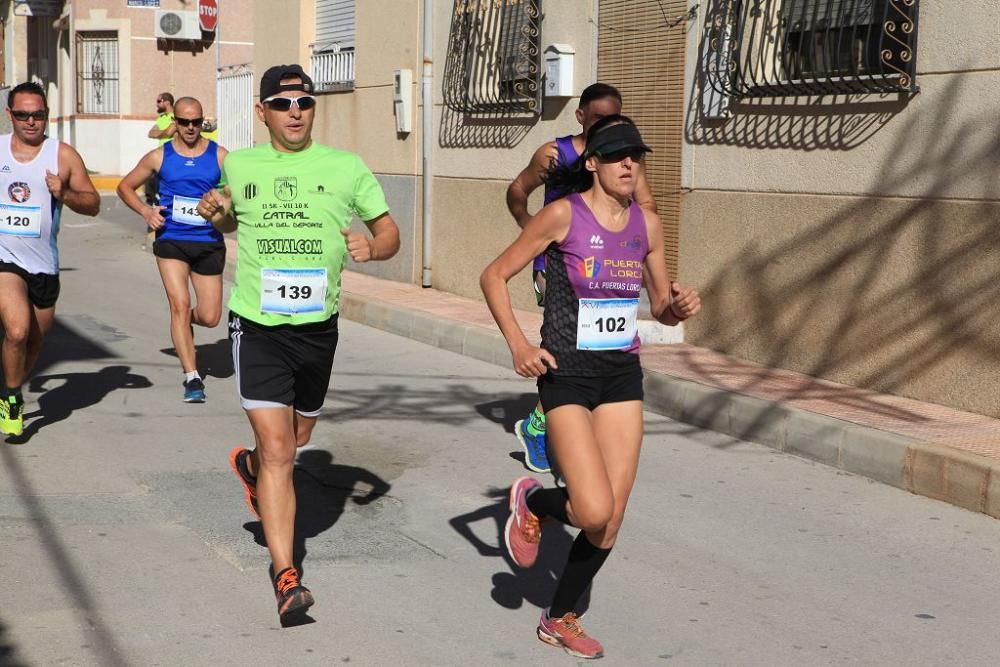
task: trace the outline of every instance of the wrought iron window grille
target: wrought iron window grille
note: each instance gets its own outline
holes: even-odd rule
[[[702,73],[707,94],[732,98],[881,93],[916,94],[916,55],[919,0],[713,0],[707,4],[704,40],[702,50]]]
[[[540,114],[542,105],[540,29],[542,17],[540,0],[455,0],[443,80],[444,103],[453,111],[467,113],[514,114]]]
[[[119,113],[119,62],[118,33],[114,31],[95,31],[93,32],[78,32],[76,37],[77,61],[77,94],[76,107],[78,113],[103,114],[114,115]]]

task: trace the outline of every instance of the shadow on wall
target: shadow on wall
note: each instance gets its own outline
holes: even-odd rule
[[[466,113],[455,111],[447,107],[443,107],[439,137],[439,145],[443,148],[513,148],[522,141],[539,119],[537,115],[525,116],[514,116],[503,113]]]
[[[953,75],[935,98],[942,101],[905,118],[905,124],[874,158],[882,160],[866,173],[880,175],[880,192],[898,192],[919,185],[923,198],[883,197],[834,198],[735,193],[691,196],[694,210],[699,196],[733,199],[724,222],[708,208],[691,219],[691,234],[708,247],[727,237],[736,251],[720,248],[720,261],[699,278],[707,306],[701,318],[689,328],[695,343],[771,366],[785,368],[864,388],[947,404],[996,417],[1000,415],[1000,394],[994,390],[1000,347],[1000,282],[996,279],[1000,205],[987,174],[1000,175],[1000,127],[970,113],[956,130],[936,131],[930,119],[960,119],[954,107],[956,100],[971,99],[962,87],[975,85],[965,77]],[[850,148],[864,142],[866,135],[854,133],[819,141],[813,131],[791,119],[785,129],[799,135],[768,138],[757,135],[740,139],[740,132],[755,131],[769,121],[751,116],[712,136],[751,147]],[[972,178],[984,184],[981,192],[964,200],[942,199]]]
[[[751,148],[787,148],[801,150],[848,150],[862,145],[906,107],[910,98],[903,94],[841,95],[832,96],[783,98],[779,97],[749,98],[736,101],[727,100],[706,81],[705,67],[696,67],[696,80],[688,103],[685,140],[693,145],[727,145]],[[725,3],[717,0],[706,7],[703,37],[699,49],[699,63],[707,63],[709,58],[712,16],[726,15]],[[731,115],[726,118],[714,117],[706,113],[706,108],[717,109],[727,106]]]

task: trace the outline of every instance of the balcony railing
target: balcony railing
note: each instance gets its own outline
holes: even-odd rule
[[[316,92],[328,92],[353,90],[355,77],[355,53],[353,49],[345,50],[333,50],[315,51],[316,45],[309,45],[312,50],[310,61],[310,73]]]

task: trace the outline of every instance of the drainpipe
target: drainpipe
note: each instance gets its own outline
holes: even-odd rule
[[[422,128],[421,137],[422,159],[422,225],[423,229],[422,274],[422,287],[429,288],[432,284],[432,174],[433,96],[432,92],[433,70],[433,37],[432,10],[433,0],[423,0],[423,56],[422,79]]]

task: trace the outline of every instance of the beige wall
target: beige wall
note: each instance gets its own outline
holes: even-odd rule
[[[994,378],[1000,370],[1000,343],[996,224],[1000,216],[1000,24],[995,2],[973,0],[958,15],[943,3],[921,2],[917,64],[920,93],[908,100],[885,96],[761,100],[737,105],[735,115],[726,122],[701,122],[696,114],[695,68],[699,46],[694,38],[689,42],[688,111],[684,157],[684,185],[691,189],[682,201],[680,278],[701,288],[706,310],[686,327],[687,340],[770,366],[782,367],[852,385],[1000,416],[1000,399]],[[976,49],[955,47],[975,42]]]
[[[1000,417],[1000,399],[996,379],[1000,369],[1000,282],[997,278],[1000,202],[989,202],[718,192],[690,193],[684,203],[681,266],[683,279],[700,287],[705,311],[687,323],[686,334],[691,341],[769,366],[785,368],[855,386],[902,395]]]

